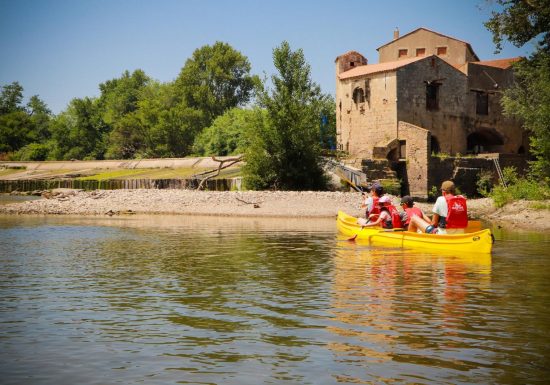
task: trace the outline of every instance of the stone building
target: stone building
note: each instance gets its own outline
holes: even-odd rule
[[[429,190],[442,179],[456,178],[462,171],[454,168],[451,175],[438,175],[440,160],[434,160],[432,155],[442,153],[455,159],[468,154],[493,159],[501,159],[501,155],[508,154],[513,163],[521,163],[527,150],[528,140],[520,122],[504,116],[500,104],[501,94],[513,81],[512,64],[520,58],[486,61],[480,61],[469,43],[424,28],[420,28],[401,37],[396,30],[392,41],[378,48],[379,64],[368,64],[367,59],[358,52],[350,51],[336,58],[336,102],[337,140],[339,149],[347,151],[352,159],[371,160],[384,160],[393,163],[392,168],[398,170],[405,187],[402,191],[420,197],[427,197]]]

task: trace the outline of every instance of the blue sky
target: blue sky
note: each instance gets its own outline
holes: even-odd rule
[[[335,82],[334,61],[337,56],[350,50],[355,50],[363,54],[371,64],[378,62],[377,48],[391,40],[396,26],[403,35],[421,26],[470,43],[481,60],[529,55],[533,48],[530,44],[519,49],[506,42],[501,53],[495,56],[491,33],[483,26],[495,4],[482,0],[388,0],[384,1],[358,0],[337,1],[315,0],[21,0],[0,0],[0,86],[17,80],[24,88],[25,98],[38,94],[54,113],[62,112],[73,97],[99,96],[99,83],[118,77],[126,70],[142,69],[151,77],[162,82],[173,81],[195,49],[222,40],[249,58],[254,74],[271,76],[274,72],[271,51],[286,39],[294,50],[302,48],[311,69],[312,79],[327,93],[334,94]]]

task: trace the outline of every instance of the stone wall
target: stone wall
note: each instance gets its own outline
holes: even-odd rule
[[[397,137],[396,80],[395,72],[371,74],[368,78],[356,78],[337,82],[336,96],[337,110],[336,114],[338,143],[342,145],[342,150],[347,151],[354,157],[365,158],[372,158],[373,148],[378,145],[384,145]],[[358,103],[352,98],[355,88],[362,88],[366,93],[364,102]]]
[[[466,147],[466,136],[463,125],[464,106],[466,102],[467,88],[468,81],[466,75],[456,69],[437,57],[432,57],[408,65],[399,69],[397,74],[398,119],[429,130],[433,138],[439,145],[439,149],[433,149],[450,154],[460,153],[464,154]],[[426,92],[428,82],[438,84],[438,108],[433,110],[427,109]]]
[[[400,121],[398,127],[399,132],[398,136],[400,141],[404,144],[406,154],[401,154],[401,158],[406,158],[406,168],[405,166],[406,175],[398,175],[408,186],[408,194],[420,198],[426,199],[428,196],[428,165],[430,154],[430,132],[424,129],[405,122]]]
[[[464,64],[465,62],[478,60],[468,44],[464,42],[435,32],[421,28],[410,33],[379,48],[379,63],[398,60],[399,49],[407,49],[407,56],[400,58],[402,59],[415,57],[417,48],[425,48],[425,56],[438,55],[437,47],[446,47],[446,53],[440,57],[450,63],[456,65]]]
[[[451,157],[447,158],[431,157],[429,161],[429,170],[428,191],[431,191],[434,185],[438,191],[442,182],[446,180],[453,180],[461,193],[471,197],[478,196],[477,188],[476,184],[479,178],[480,172],[484,171],[492,173],[492,180],[493,184],[501,183],[496,170],[494,159],[498,158],[501,169],[511,166],[515,167],[520,174],[524,174],[527,166],[527,162],[525,157],[521,155],[511,154],[484,154],[484,156],[476,157]]]

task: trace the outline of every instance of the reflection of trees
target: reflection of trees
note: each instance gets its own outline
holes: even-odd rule
[[[362,365],[363,371],[352,370],[343,376],[349,381],[381,381],[387,373],[392,373],[395,363],[405,363],[410,366],[410,375],[424,375],[427,367],[447,367],[459,370],[470,369],[471,364],[454,358],[449,352],[466,352],[470,341],[459,337],[475,326],[470,324],[471,300],[468,296],[490,284],[490,257],[466,256],[425,255],[404,250],[364,248],[354,244],[342,244],[335,259],[334,285],[332,307],[339,324],[330,328],[335,338],[328,346],[336,356],[338,361],[352,368]],[[480,321],[474,313],[473,323]]]
[[[290,361],[307,359],[310,341],[303,336],[319,309],[325,309],[330,286],[327,282],[331,269],[333,238],[319,233],[300,233],[284,231],[262,232],[246,229],[201,232],[185,226],[174,231],[136,230],[131,231],[133,239],[127,237],[115,238],[98,245],[98,260],[104,265],[98,277],[101,290],[105,293],[112,310],[151,318],[152,328],[142,326],[132,332],[141,339],[175,343],[169,354],[188,360],[203,359],[207,362],[235,360]],[[248,349],[250,354],[241,354]],[[130,330],[127,323],[124,330]]]

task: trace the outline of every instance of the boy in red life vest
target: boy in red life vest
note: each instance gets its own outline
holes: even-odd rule
[[[366,219],[360,217],[357,223],[363,226],[371,221],[376,220],[380,212],[379,199],[384,193],[384,188],[378,183],[376,182],[369,187],[370,195],[363,200],[361,207],[361,209],[365,209]]]
[[[436,202],[432,210],[434,214],[432,219],[429,223],[424,220],[417,217],[412,218],[409,227],[410,231],[415,231],[419,229],[424,232],[432,234],[458,234],[463,233],[468,224],[466,199],[461,195],[455,195],[455,184],[451,181],[444,181],[441,187],[443,195],[437,198]]]
[[[412,197],[407,195],[401,198],[401,206],[404,211],[402,216],[403,226],[404,229],[407,230],[409,229],[409,225],[413,217],[418,217],[429,223],[431,222],[430,218],[426,216],[420,208],[414,206],[414,201]]]
[[[380,213],[374,221],[369,222],[364,225],[364,227],[380,226],[386,229],[401,228],[403,227],[400,215],[396,207],[392,204],[390,196],[382,196],[378,201]]]

